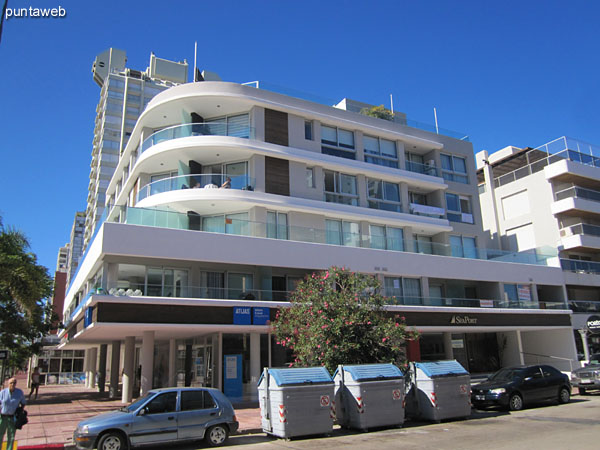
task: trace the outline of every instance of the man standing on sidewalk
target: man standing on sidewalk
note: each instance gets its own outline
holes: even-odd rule
[[[19,405],[25,405],[26,401],[23,391],[15,387],[18,381],[14,378],[10,378],[8,382],[9,387],[4,389],[0,392],[1,416],[0,421],[0,443],[4,438],[4,434],[7,434],[7,449],[12,450],[15,434],[15,413]]]

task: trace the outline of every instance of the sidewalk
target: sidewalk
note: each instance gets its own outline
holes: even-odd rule
[[[123,405],[120,400],[111,400],[106,396],[101,396],[96,390],[88,389],[81,385],[53,385],[49,386],[40,386],[37,400],[31,400],[26,407],[29,421],[21,430],[17,430],[16,437],[18,444],[18,449],[28,450],[54,450],[66,448],[74,448],[72,438],[73,432],[80,421],[92,416],[119,408]],[[238,407],[235,412],[240,425],[238,434],[245,434],[261,430],[260,411],[259,407]],[[28,394],[24,381],[19,380],[17,386]]]

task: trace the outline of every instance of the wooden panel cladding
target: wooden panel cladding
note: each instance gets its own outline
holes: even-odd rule
[[[265,157],[265,192],[275,194],[288,196],[290,195],[289,182],[289,161],[277,158]]]
[[[265,109],[265,142],[286,146],[289,146],[288,129],[288,114],[282,112],[269,109]]]

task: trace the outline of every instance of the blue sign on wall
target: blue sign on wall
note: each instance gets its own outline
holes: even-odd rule
[[[242,355],[238,354],[233,355],[224,355],[223,372],[224,386],[223,393],[230,399],[241,399],[243,395],[242,380]]]
[[[233,316],[233,324],[240,325],[251,325],[251,307],[234,307]]]
[[[253,325],[267,325],[270,320],[270,308],[264,307],[252,307],[253,313]]]
[[[92,307],[88,307],[85,311],[84,318],[84,327],[86,328],[90,325],[92,324],[93,318],[93,309]]]

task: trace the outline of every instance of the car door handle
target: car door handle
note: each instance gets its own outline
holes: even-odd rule
[[[209,416],[214,416],[218,413],[215,412],[213,412],[209,414],[211,415]]]
[[[173,420],[176,418],[174,416],[170,416],[169,415],[168,420]]]

